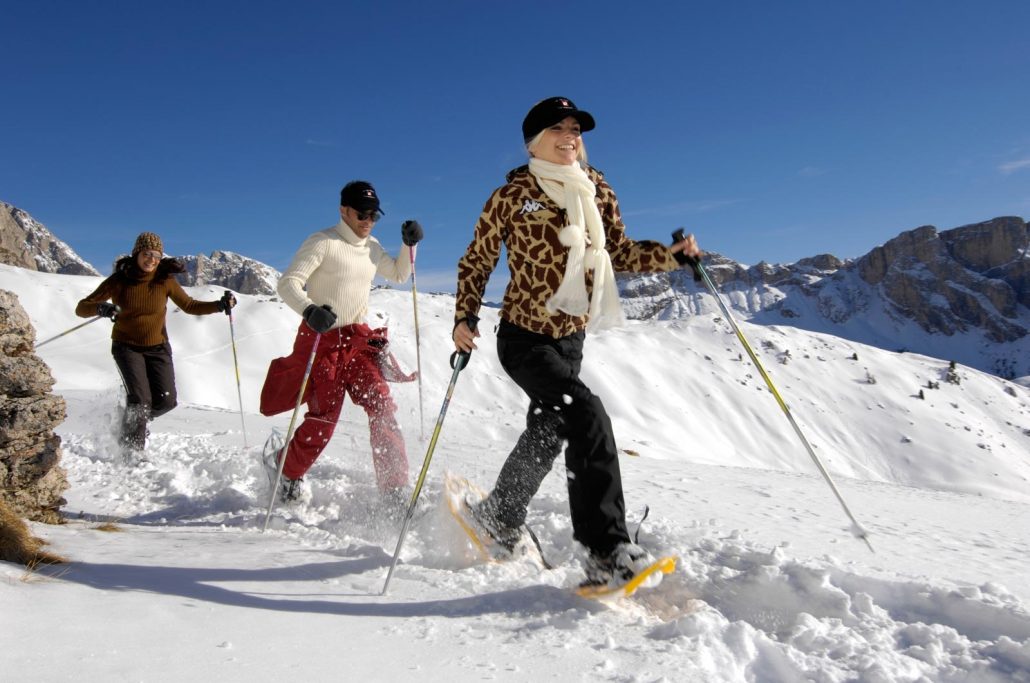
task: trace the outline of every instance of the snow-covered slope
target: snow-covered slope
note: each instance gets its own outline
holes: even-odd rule
[[[560,462],[534,501],[529,518],[557,569],[543,572],[529,561],[486,565],[475,562],[439,504],[440,477],[450,469],[488,487],[521,429],[525,402],[497,364],[492,337],[497,311],[484,311],[480,349],[460,376],[427,478],[426,509],[412,528],[388,597],[379,595],[396,539],[397,527],[378,515],[364,414],[349,404],[328,450],[309,474],[310,503],[276,513],[269,533],[258,533],[268,491],[255,454],[272,425],[285,429],[289,415],[264,418],[255,411],[268,360],[288,352],[298,317],[267,297],[241,296],[235,319],[248,445],[243,446],[227,319],[168,313],[182,406],[154,423],[147,462],[130,468],[113,451],[111,434],[120,391],[108,350],[109,322],[100,321],[40,349],[70,405],[62,432],[70,481],[68,526],[34,528],[74,563],[21,581],[21,570],[0,564],[0,628],[6,635],[0,658],[2,669],[47,680],[181,680],[202,675],[228,681],[346,678],[445,680],[931,681],[1030,681],[1030,612],[1024,560],[1030,545],[1030,389],[960,366],[958,385],[944,381],[948,364],[924,356],[893,353],[789,327],[742,327],[857,516],[870,530],[875,556],[847,533],[847,520],[725,323],[710,313],[674,322],[638,322],[588,339],[584,377],[605,402],[616,426],[632,527],[651,506],[639,540],[658,553],[679,555],[681,568],[652,593],[617,605],[585,602],[568,591],[581,575],[580,557],[571,537]],[[418,470],[448,381],[452,298],[420,294],[425,429],[414,384],[394,385],[413,472]],[[16,291],[43,339],[73,326],[73,303],[99,281],[0,267],[0,288]],[[372,324],[389,324],[394,352],[407,368],[415,365],[410,292],[377,288],[372,297]],[[44,630],[70,613],[86,627],[63,635]],[[96,522],[115,519],[123,533],[104,534]],[[32,610],[33,621],[10,630],[13,616]],[[219,289],[191,289],[197,298],[217,298]]]
[[[956,490],[1029,501],[1030,407],[1024,387],[968,368],[959,368],[959,385],[946,382],[948,363],[914,354],[899,354],[785,326],[757,326],[743,323],[745,334],[830,471],[844,476],[945,490]],[[673,322],[639,322],[589,339],[583,377],[608,406],[622,447],[658,458],[803,472],[811,471],[812,463],[725,321],[709,314]],[[228,321],[224,316],[190,317],[171,305],[168,318],[181,402],[232,410],[238,408]],[[475,420],[480,435],[506,444],[521,430],[521,393],[502,371],[493,350],[494,309],[485,310],[482,327],[484,353],[476,354],[452,411]],[[246,410],[253,411],[270,359],[289,353],[299,318],[283,304],[268,297],[241,297],[234,321]],[[74,303],[98,283],[100,279],[56,277],[0,266],[0,285],[18,293],[42,340],[83,321],[73,316]],[[119,386],[108,351],[110,324],[102,320],[41,349],[41,355],[54,371],[58,391]],[[432,420],[434,399],[449,381],[453,297],[429,294],[419,298],[426,420]],[[371,305],[372,325],[389,325],[395,354],[407,368],[416,364],[411,292],[376,288]],[[418,409],[408,384],[397,387],[399,405],[410,415]],[[197,298],[216,299],[222,292],[214,286],[191,289]]]

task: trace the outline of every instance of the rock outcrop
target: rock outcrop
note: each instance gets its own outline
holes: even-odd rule
[[[48,229],[24,211],[4,202],[0,202],[0,262],[42,272],[78,275],[99,275],[98,271],[82,259],[65,243],[52,234]]]
[[[749,268],[717,254],[707,254],[704,267],[732,307],[757,323],[781,322],[895,350],[901,348],[947,358],[962,358],[965,363],[1007,378],[1030,374],[1030,274],[1030,226],[1020,217],[1004,217],[943,231],[929,225],[907,231],[856,259],[843,261],[831,255],[813,256],[788,265],[760,263]],[[713,309],[686,272],[679,271],[667,274],[619,277],[626,316],[639,319],[669,319]],[[920,346],[919,336],[904,332],[905,325],[918,327],[926,344]]]
[[[255,295],[275,295],[280,273],[268,265],[232,252],[216,250],[209,256],[201,255],[181,257],[186,267],[186,272],[176,277],[183,286],[210,285],[225,287],[239,293]]]
[[[65,502],[61,494],[69,487],[65,472],[60,465],[62,439],[53,431],[66,417],[65,399],[51,393],[54,381],[48,367],[34,352],[35,331],[26,313],[13,293],[0,289],[0,496],[18,514],[31,520],[52,523],[60,523],[59,509]]]
[[[901,315],[914,321],[927,331],[949,335],[975,328],[981,328],[990,340],[998,342],[1015,341],[1029,332],[1018,320],[1019,306],[1030,306],[1030,260],[1026,256],[1030,235],[1030,230],[1022,218],[1004,217],[939,233],[933,226],[925,226],[903,233],[854,262],[854,268],[863,281],[879,289]]]

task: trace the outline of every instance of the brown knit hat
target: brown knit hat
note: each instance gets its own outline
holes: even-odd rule
[[[142,251],[151,250],[159,252],[163,254],[164,250],[161,238],[156,233],[150,232],[144,232],[139,234],[135,242],[132,252],[132,256],[135,256]]]

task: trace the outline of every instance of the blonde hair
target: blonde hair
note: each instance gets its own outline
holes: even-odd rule
[[[533,156],[532,150],[538,145],[544,134],[548,129],[545,128],[528,141],[525,146],[527,153],[531,156]],[[588,159],[584,141],[581,134],[576,158],[581,164],[586,165]]]

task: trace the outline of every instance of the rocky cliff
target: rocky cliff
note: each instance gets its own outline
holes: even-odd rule
[[[26,212],[5,202],[0,202],[0,262],[42,272],[79,275],[102,275],[94,267],[82,259],[68,246]],[[216,250],[208,256],[202,255],[180,257],[188,271],[177,278],[184,286],[211,285],[228,288],[240,293],[259,295],[274,295],[280,273],[266,264],[232,252]],[[130,240],[135,236],[126,236]]]
[[[210,256],[200,255],[183,257],[187,271],[177,277],[180,283],[186,286],[201,285],[212,285],[228,288],[239,293],[259,295],[275,295],[280,273],[268,265],[232,252],[216,250]]]
[[[949,335],[975,328],[982,328],[991,341],[1002,342],[1013,341],[1027,335],[1029,331],[1020,320],[1020,308],[1030,308],[1030,228],[1021,218],[1006,217],[941,232],[932,226],[924,226],[902,234],[858,259],[853,266],[862,281],[879,290],[899,315],[914,320],[926,331]]]
[[[707,254],[704,266],[732,309],[757,323],[793,325],[895,350],[905,349],[939,357],[957,358],[962,362],[1005,377],[1030,375],[1030,226],[1020,217],[1004,217],[943,231],[929,225],[909,230],[857,259],[843,261],[831,255],[817,256],[786,265],[760,263],[749,268],[717,254]],[[631,319],[668,319],[717,309],[685,270],[669,274],[620,277],[624,308]]]
[[[27,315],[14,294],[0,289],[0,496],[16,513],[31,520],[52,523],[60,522],[59,508],[66,502],[61,495],[68,487],[65,471],[60,465],[61,439],[53,431],[65,418],[65,399],[51,393],[54,381],[48,367],[34,352],[35,332]]]
[[[42,272],[78,275],[99,275],[95,268],[83,260],[65,243],[52,234],[48,229],[24,211],[4,202],[0,202],[0,262]]]

